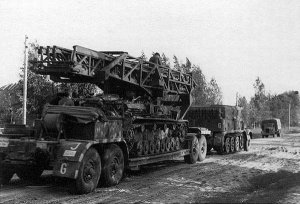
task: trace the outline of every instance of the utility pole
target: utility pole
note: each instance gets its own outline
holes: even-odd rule
[[[28,47],[27,43],[28,37],[29,36],[25,35],[25,39],[24,46],[25,44],[24,57],[24,76],[23,93],[23,124],[26,125],[26,118],[27,106],[26,108],[27,102],[27,74],[28,58]]]
[[[289,112],[288,125],[288,130],[290,130],[290,123],[291,115],[290,117],[291,107],[291,103],[289,103],[289,107],[288,114]]]

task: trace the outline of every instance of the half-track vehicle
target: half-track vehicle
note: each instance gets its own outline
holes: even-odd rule
[[[244,123],[240,117],[241,113],[241,108],[235,106],[223,105],[213,105],[204,107],[198,106],[192,106],[188,111],[185,117],[189,122],[191,127],[197,126],[200,127],[204,127],[210,130],[213,133],[210,135],[206,135],[207,145],[207,151],[210,151],[212,148],[221,154],[225,153],[236,152],[242,150],[248,151],[250,143],[250,135],[251,133],[244,128]]]
[[[8,183],[15,172],[22,179],[37,179],[45,169],[52,170],[54,176],[74,179],[77,193],[88,193],[92,191],[101,183],[107,186],[115,185],[119,183],[126,169],[137,169],[141,165],[172,159],[181,156],[188,163],[195,163],[199,158],[200,145],[206,144],[205,137],[200,134],[187,134],[188,126],[188,121],[183,119],[192,102],[191,92],[196,85],[191,74],[182,73],[169,68],[133,57],[125,52],[100,52],[75,45],[72,50],[55,46],[51,47],[39,47],[37,58],[33,60],[31,70],[37,74],[50,75],[50,79],[56,82],[75,83],[91,83],[96,85],[104,91],[103,95],[81,99],[77,106],[46,105],[41,119],[37,119],[33,128],[29,128],[21,125],[6,127],[0,137],[0,178],[2,184]]]

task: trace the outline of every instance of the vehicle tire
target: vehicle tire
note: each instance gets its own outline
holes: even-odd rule
[[[111,144],[108,148],[105,149],[104,154],[102,160],[103,166],[102,171],[103,181],[105,186],[111,186],[116,185],[119,183],[123,176],[124,170],[124,157],[123,152],[119,146],[115,144]]]
[[[273,134],[273,138],[275,138],[275,134]]]
[[[198,161],[202,161],[206,158],[207,150],[207,142],[205,136],[201,135],[201,137],[199,139],[199,154]]]
[[[8,184],[12,177],[13,177],[14,173],[14,171],[4,168],[5,169],[0,169],[0,185],[4,185]]]
[[[143,155],[148,155],[149,151],[149,141],[145,140],[144,142],[143,140]]]
[[[173,151],[175,150],[175,144],[176,146],[175,142],[176,144],[175,139],[173,136],[171,139],[171,145],[170,150]]]
[[[153,140],[152,140],[150,141],[149,142],[149,154],[154,154],[155,150],[155,145]]]
[[[234,152],[235,148],[234,149],[235,145],[235,141],[234,137],[231,137],[230,140],[230,151],[233,152]]]
[[[197,159],[198,160],[200,148],[199,147],[199,142],[196,136],[194,136],[189,140],[188,141],[188,147],[190,150],[190,154],[185,156],[184,157],[184,161],[187,163],[192,164],[196,163]]]
[[[227,137],[225,139],[225,152],[228,154],[229,153],[231,148],[230,147],[230,139],[231,138]]]
[[[235,143],[234,148],[235,151],[239,151],[240,147],[240,140],[238,136],[236,138],[235,136],[234,143]]]
[[[245,151],[249,151],[250,147],[250,140],[247,140],[247,137],[244,137],[244,149]]]
[[[262,138],[264,138],[264,135],[262,135]]]
[[[39,167],[25,167],[27,168],[17,169],[16,173],[19,178],[26,181],[34,181],[38,180],[43,172],[43,169]]]
[[[281,137],[280,132],[279,134],[278,132],[277,137]]]
[[[80,165],[77,178],[76,181],[76,192],[79,194],[85,194],[94,191],[98,184],[100,178],[101,172],[101,160],[99,155],[96,149],[92,148],[88,149],[86,153],[85,153]]]

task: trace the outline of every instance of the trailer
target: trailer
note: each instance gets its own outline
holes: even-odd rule
[[[35,74],[48,75],[53,82],[76,83],[93,83],[103,90],[103,94],[81,99],[77,105],[68,106],[56,104],[46,105],[41,118],[36,120],[33,128],[22,126],[10,126],[5,128],[0,136],[0,179],[2,184],[7,184],[15,172],[22,179],[38,179],[44,170],[53,170],[53,176],[64,177],[74,179],[76,192],[80,194],[92,192],[101,183],[107,186],[117,185],[121,180],[126,169],[136,169],[143,165],[171,159],[182,156],[187,163],[194,163],[206,156],[201,149],[206,148],[206,141],[205,136],[198,134],[187,134],[188,126],[188,121],[183,119],[192,102],[191,93],[196,85],[191,74],[184,73],[156,64],[133,57],[126,52],[112,51],[97,51],[75,45],[72,50],[54,46],[39,47],[37,58],[31,61],[31,69]]]

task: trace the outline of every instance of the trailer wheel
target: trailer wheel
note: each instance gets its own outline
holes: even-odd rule
[[[228,137],[226,137],[225,142],[225,152],[228,154],[230,151],[230,138]]]
[[[13,171],[5,168],[6,169],[0,169],[0,185],[4,185],[8,184],[12,177],[13,177],[14,173]]]
[[[104,184],[107,186],[111,186],[116,185],[119,183],[123,176],[124,170],[124,157],[123,153],[121,149],[118,145],[114,144],[112,144],[107,148],[105,149],[102,162],[103,162],[103,168],[102,172]]]
[[[39,167],[35,167],[37,166],[34,167],[30,167],[19,169],[18,168],[16,173],[19,178],[26,181],[34,181],[38,180],[43,172],[43,169]]]
[[[206,158],[207,150],[207,142],[205,136],[201,135],[200,139],[199,140],[199,154],[198,161],[202,161]]]
[[[198,160],[200,148],[199,147],[199,142],[196,136],[193,136],[193,138],[189,140],[188,141],[188,145],[190,150],[190,154],[185,156],[184,157],[184,161],[187,163],[192,164],[196,163],[197,159]]]
[[[235,146],[234,147],[235,151],[239,151],[240,147],[240,141],[239,137],[235,137]]]
[[[171,148],[170,146],[171,151],[174,151],[175,149],[175,144],[176,146],[175,142],[176,144],[175,139],[173,136],[171,139]]]
[[[76,181],[76,192],[80,194],[83,194],[88,193],[94,191],[98,184],[101,173],[101,161],[100,157],[98,153],[94,148],[89,148],[91,149],[88,149],[83,158],[79,168],[78,175]]]

